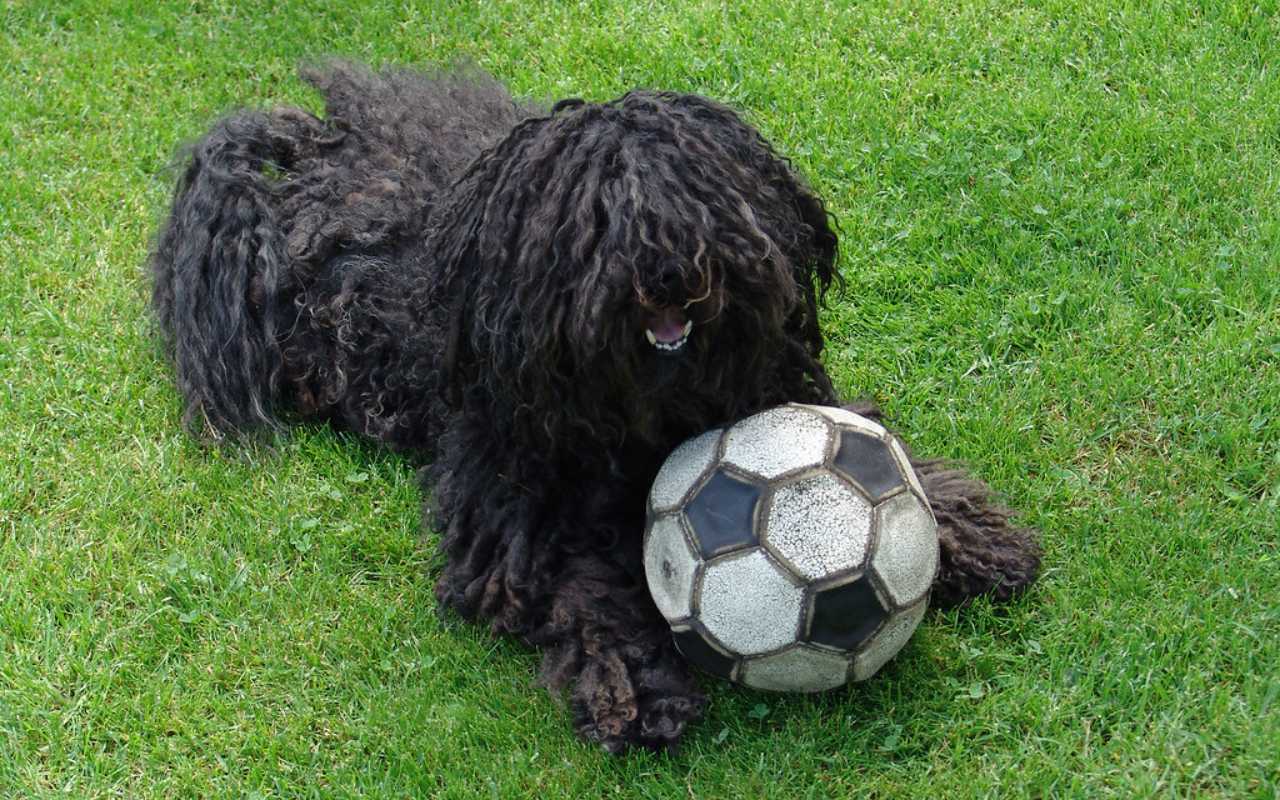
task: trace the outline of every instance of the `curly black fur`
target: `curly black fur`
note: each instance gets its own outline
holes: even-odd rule
[[[155,312],[170,347],[188,420],[217,436],[236,435],[299,417],[329,420],[394,447],[429,454],[430,519],[442,532],[447,565],[436,587],[441,604],[544,648],[544,682],[571,690],[577,730],[610,750],[672,747],[705,704],[644,587],[640,553],[646,491],[664,456],[687,437],[784,401],[839,402],[819,359],[823,344],[817,313],[821,296],[834,280],[837,239],[822,201],[757,132],[730,109],[699,96],[636,91],[606,104],[567,100],[544,112],[514,102],[496,81],[474,72],[428,74],[333,64],[303,73],[328,98],[325,118],[292,108],[232,114],[194,145],[151,260]],[[990,502],[987,487],[935,461],[919,465],[941,526],[943,564],[934,599],[952,605],[984,591],[1004,600],[1034,580],[1039,561],[1035,540]],[[656,330],[671,353],[646,341],[646,329]],[[691,321],[693,331],[678,349],[677,333]]]

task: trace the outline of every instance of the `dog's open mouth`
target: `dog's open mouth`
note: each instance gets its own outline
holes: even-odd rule
[[[693,328],[693,323],[685,314],[683,309],[673,306],[668,306],[654,311],[647,316],[645,322],[645,335],[648,342],[655,348],[664,353],[673,353],[683,349]]]

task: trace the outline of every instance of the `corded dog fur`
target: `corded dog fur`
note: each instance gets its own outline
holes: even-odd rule
[[[663,458],[685,438],[782,402],[840,403],[820,360],[819,302],[836,277],[837,238],[822,201],[754,129],[725,106],[694,95],[637,91],[605,104],[568,100],[544,110],[514,102],[498,82],[473,70],[430,74],[333,64],[303,72],[328,100],[324,118],[292,107],[226,116],[192,147],[151,259],[154,311],[171,352],[188,424],[218,439],[303,419],[327,420],[392,447],[425,455],[429,519],[441,532],[447,564],[435,590],[442,605],[542,648],[544,682],[570,691],[576,730],[615,753],[633,746],[670,749],[706,703],[644,587],[640,554],[646,492]],[[940,524],[942,559],[933,602],[952,606],[982,592],[1006,600],[1034,580],[1040,560],[1036,541],[991,500],[986,486],[937,461],[916,463]]]

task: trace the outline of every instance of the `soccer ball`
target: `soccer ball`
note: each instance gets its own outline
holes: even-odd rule
[[[644,540],[644,563],[648,585],[656,605],[672,627],[677,646],[689,661],[712,674],[761,690],[815,692],[870,678],[904,646],[924,615],[939,561],[936,521],[902,445],[878,423],[840,408],[792,404],[772,409],[686,441],[664,463],[651,488]]]

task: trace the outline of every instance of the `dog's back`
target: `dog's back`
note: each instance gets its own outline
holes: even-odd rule
[[[432,204],[481,152],[506,135],[530,110],[517,105],[499,83],[475,69],[429,74],[402,69],[376,73],[354,64],[332,63],[303,70],[303,77],[323,92],[327,106],[325,118],[294,108],[236,112],[225,117],[191,147],[168,215],[151,257],[154,311],[171,350],[188,421],[220,436],[278,424],[282,412],[333,418],[356,430],[400,446],[416,446],[422,423],[410,424],[405,416],[425,411],[406,407],[406,388],[383,381],[387,360],[399,358],[397,320],[410,324],[405,295],[385,273],[402,267],[391,251],[408,247],[425,235]]]

